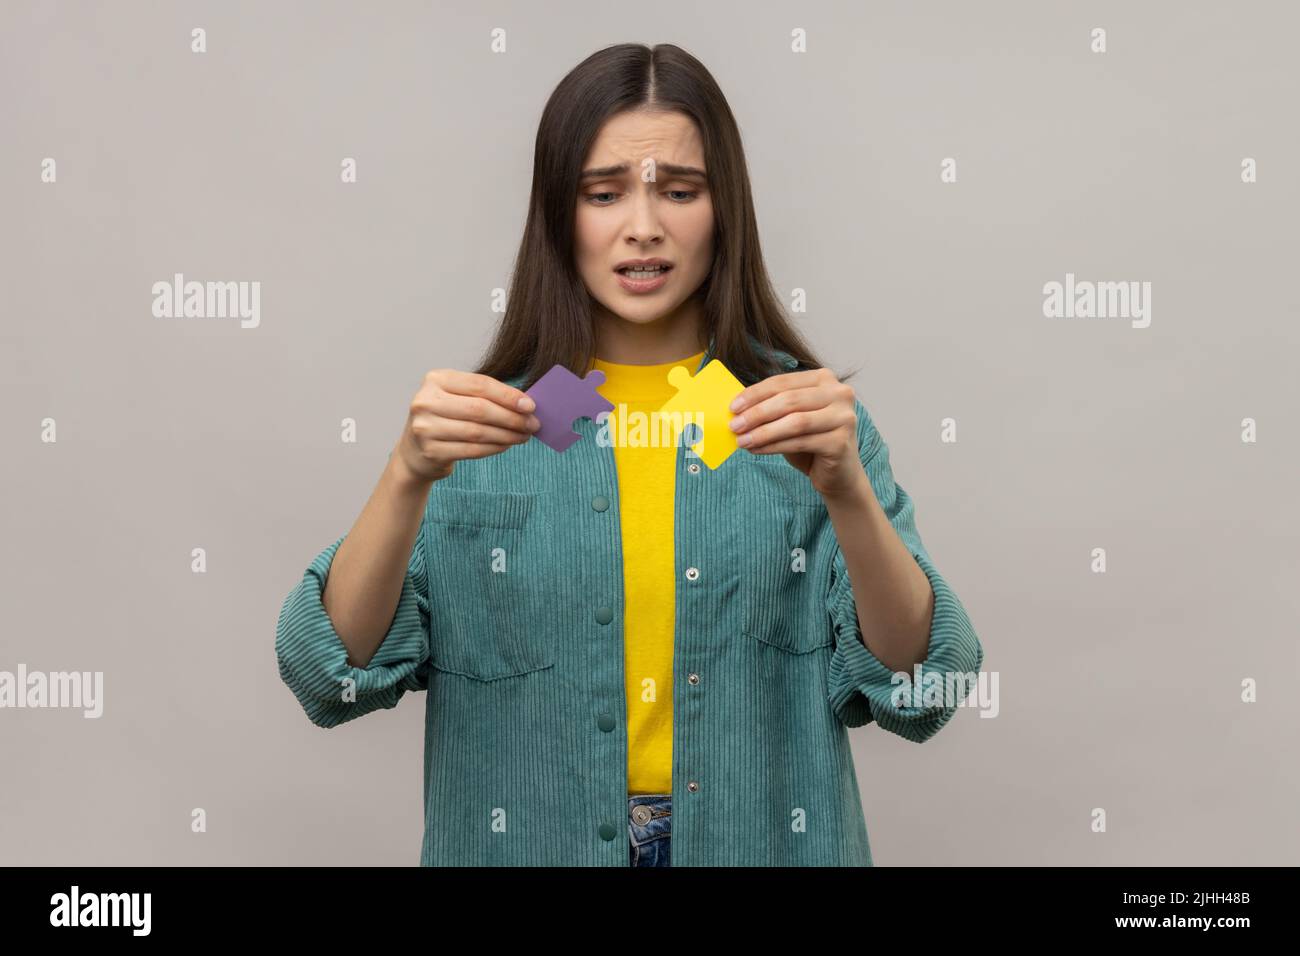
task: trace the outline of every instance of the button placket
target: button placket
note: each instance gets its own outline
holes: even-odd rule
[[[573,451],[579,456],[574,465],[595,467],[580,468],[578,473],[593,475],[606,492],[602,494],[593,489],[589,500],[599,549],[597,554],[607,571],[603,571],[597,583],[609,588],[607,593],[591,595],[600,602],[591,607],[594,622],[603,627],[610,625],[616,617],[614,601],[619,595],[622,549],[621,525],[612,506],[618,493],[617,466],[613,446],[602,447],[595,437],[600,423],[587,417],[574,422],[574,429],[583,437]],[[610,760],[621,739],[619,714],[625,698],[621,681],[616,673],[602,665],[602,676],[611,678],[608,686],[603,685],[593,693],[594,720],[600,733],[593,739],[593,756],[613,768],[618,762]],[[599,839],[613,845],[620,832],[626,833],[626,772],[609,772],[592,781],[600,800],[617,798],[622,807],[620,815],[624,822],[619,828],[608,822],[601,822],[596,829]],[[620,659],[622,652],[598,659],[604,665]],[[621,636],[621,624],[607,633]]]
[[[694,495],[703,493],[705,487],[687,483],[678,492],[684,496],[681,501],[682,513],[677,517],[679,529],[684,526],[691,529],[695,527],[691,519],[692,508],[690,502]],[[691,476],[700,476],[704,473],[701,465],[689,452],[689,448],[684,441],[678,450],[685,464],[685,473]],[[699,567],[692,565],[685,568],[684,575],[687,582],[699,588],[702,575]],[[692,714],[688,717],[685,711],[681,717],[687,720],[698,719],[698,714],[693,713],[701,700],[694,695],[690,697],[697,702],[693,705],[689,705],[684,694],[679,706],[690,706]],[[685,546],[678,553],[689,553],[694,548],[689,529],[684,536],[679,533],[679,539]],[[679,601],[679,612],[682,616],[682,626],[689,629],[689,603]],[[686,674],[686,682],[692,687],[699,687],[702,675],[694,670]],[[696,793],[700,786],[698,780],[688,780],[684,788],[691,793]],[[682,817],[680,826],[686,826],[688,817]],[[689,647],[692,642],[683,640],[682,645]],[[704,596],[697,595],[696,600]]]

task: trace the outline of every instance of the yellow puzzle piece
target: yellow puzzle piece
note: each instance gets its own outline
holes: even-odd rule
[[[691,376],[686,366],[674,366],[668,373],[668,382],[677,389],[677,395],[667,401],[658,411],[659,416],[669,416],[676,436],[688,424],[695,424],[701,427],[704,436],[691,448],[710,469],[716,469],[737,449],[736,434],[729,426],[734,416],[728,406],[745,387],[719,360],[713,359],[696,376]]]

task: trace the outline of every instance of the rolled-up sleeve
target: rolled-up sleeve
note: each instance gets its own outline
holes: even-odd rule
[[[940,691],[940,701],[924,706],[921,697],[930,681],[938,680],[938,688],[972,688],[983,662],[983,650],[965,608],[934,565],[916,528],[913,499],[894,479],[887,447],[860,401],[857,405],[860,454],[875,495],[896,531],[928,578],[934,594],[934,607],[927,654],[918,671],[907,675],[910,682],[919,675],[921,683],[913,684],[916,696],[911,702],[901,699],[894,673],[865,646],[858,621],[856,605],[843,553],[836,542],[826,606],[831,618],[835,644],[829,671],[829,700],[836,717],[849,728],[875,721],[884,729],[919,744],[930,738],[953,717],[959,702]]]
[[[423,542],[423,526],[414,546],[391,627],[366,668],[357,668],[347,661],[347,649],[335,631],[321,600],[333,558],[346,536],[341,537],[312,560],[303,577],[285,599],[278,621],[275,646],[280,674],[314,724],[329,728],[378,709],[393,708],[406,691],[427,690],[430,642],[430,602]]]

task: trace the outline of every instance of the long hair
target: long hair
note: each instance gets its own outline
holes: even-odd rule
[[[592,300],[576,268],[574,252],[575,213],[582,165],[605,119],[624,111],[641,108],[678,111],[693,119],[701,133],[714,216],[714,260],[697,295],[703,297],[704,336],[713,343],[713,355],[746,385],[785,370],[752,348],[748,335],[765,348],[782,350],[797,360],[801,369],[823,366],[788,320],[763,263],[749,179],[739,130],[728,104],[712,75],[697,59],[676,45],[618,44],[599,50],[582,61],[559,82],[543,109],[535,142],[531,195],[523,234],[511,277],[506,311],[476,371],[502,380],[525,374],[524,390],[557,363],[583,376],[596,356]]]

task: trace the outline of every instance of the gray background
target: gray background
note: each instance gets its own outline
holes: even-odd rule
[[[768,263],[781,295],[807,289],[810,310],[794,318],[833,366],[865,365],[854,384],[885,438],[930,552],[969,610],[1001,686],[998,718],[966,709],[922,748],[873,727],[852,732],[859,778],[877,864],[1293,864],[1300,861],[1297,675],[1296,331],[1297,9],[1290,3],[512,3],[5,3],[0,7],[3,521],[0,669],[105,671],[105,716],[87,721],[78,710],[0,710],[0,862],[12,864],[416,864],[421,837],[423,695],[328,732],[312,726],[277,674],[272,644],[279,607],[314,554],[348,530],[377,480],[425,370],[473,365],[495,322],[490,293],[505,284],[524,218],[537,118],[554,84],[589,52],[616,41],[678,42],[713,70],[743,130]],[[180,271],[189,279],[262,282],[262,324],[152,318],[150,285]],[[1042,285],[1077,278],[1152,282],[1152,324],[1042,317]],[[358,158],[359,183],[338,182],[342,157]],[[191,27],[208,29],[208,53],[189,53]],[[1242,157],[1258,159],[1259,183],[1240,183]],[[1092,27],[1108,29],[1108,53],[1089,52]],[[1090,572],[1091,548],[1107,548],[1109,573]],[[38,440],[43,417],[58,419],[58,444]],[[808,30],[809,53],[790,53],[791,29]],[[340,442],[341,418],[358,420],[359,443]],[[43,157],[58,160],[58,184],[39,182]],[[958,183],[939,182],[939,163],[957,157]],[[207,548],[208,573],[190,572],[191,548]],[[957,418],[959,442],[940,443],[940,421]],[[1245,416],[1259,421],[1258,444],[1239,441]],[[1258,680],[1259,703],[1239,701],[1244,677]],[[507,30],[508,53],[489,52],[492,28]],[[192,808],[207,810],[208,833],[190,833]],[[1090,832],[1092,808],[1107,809],[1108,832]]]

